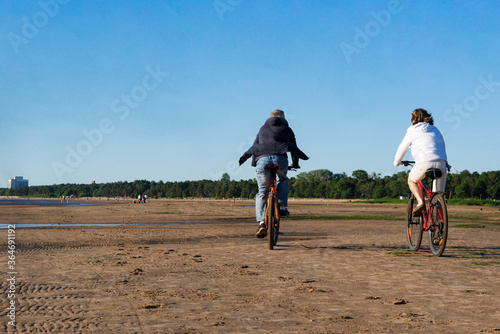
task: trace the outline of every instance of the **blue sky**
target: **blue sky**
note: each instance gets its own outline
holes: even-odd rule
[[[227,0],[89,1],[64,0],[19,1],[7,0],[0,5],[0,141],[0,187],[7,187],[8,179],[18,175],[29,179],[31,185],[125,181],[141,179],[170,181],[218,179],[226,172],[234,179],[254,179],[255,172],[248,162],[238,168],[237,159],[251,144],[260,127],[274,108],[284,109],[299,146],[311,159],[301,163],[303,172],[318,169],[350,173],[358,168],[388,176],[405,168],[392,166],[394,154],[410,123],[411,110],[421,107],[431,112],[446,141],[449,162],[459,170],[479,171],[498,170],[500,166],[500,142],[498,133],[500,96],[500,27],[494,13],[500,13],[500,3],[496,1],[455,1],[451,2],[396,0],[372,1]]]

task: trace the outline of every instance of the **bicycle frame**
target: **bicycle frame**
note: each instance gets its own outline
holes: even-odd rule
[[[270,164],[266,166],[266,170],[269,170],[271,174],[270,177],[270,182],[266,208],[265,211],[265,219],[264,221],[267,231],[269,243],[269,249],[274,249],[274,247],[277,243],[278,239],[280,224],[280,213],[279,209],[280,205],[278,202],[277,190],[278,178],[277,180],[278,173],[280,166],[276,164]],[[288,170],[296,170],[294,167],[290,166],[289,165]],[[296,168],[300,168],[297,165]],[[284,215],[285,217],[288,215]]]
[[[271,174],[271,178],[272,182],[268,196],[265,215],[265,221],[266,227],[269,227],[268,218],[268,214],[270,198],[273,197],[274,199],[275,212],[277,213],[278,212],[278,207],[276,189],[276,182],[277,184],[276,175],[276,170],[272,168],[270,168]],[[277,214],[276,218],[279,222],[279,215]]]
[[[422,180],[418,182],[418,186],[420,190],[420,194],[424,203],[423,218],[424,231],[428,231],[434,224],[432,220],[432,213],[434,209],[434,206],[430,205],[431,200],[434,193],[433,191],[429,190],[423,182]],[[438,210],[438,213],[441,219],[443,218],[440,210]],[[427,204],[425,201],[424,190],[427,197]]]
[[[269,249],[274,249],[274,247],[277,243],[279,232],[279,220],[280,220],[278,208],[277,193],[277,182],[276,177],[279,166],[275,165],[268,165],[267,168],[271,173],[271,182],[269,190],[267,203],[265,217],[265,223],[267,230],[269,245]]]
[[[423,215],[424,231],[428,231],[429,227],[430,228],[431,224],[428,224],[429,218],[432,215],[428,215],[427,212],[428,208],[430,211],[430,200],[432,196],[433,192],[429,190],[423,182],[422,180],[418,182],[418,185],[422,199],[424,202],[424,210],[422,211]],[[427,204],[426,201],[426,197],[424,194],[428,195],[427,196]]]

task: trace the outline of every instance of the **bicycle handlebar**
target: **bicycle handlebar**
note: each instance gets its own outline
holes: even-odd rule
[[[415,161],[401,161],[401,163],[405,166],[411,165],[415,163]]]
[[[266,169],[277,170],[281,169],[280,168],[279,165],[274,164],[270,164],[266,166]],[[292,165],[287,167],[287,170],[296,171],[301,167],[299,166],[294,166]]]
[[[446,168],[448,172],[451,172],[452,169],[455,173],[460,174],[460,172],[446,162]],[[415,161],[401,161],[401,163],[405,166],[411,165],[415,164]]]

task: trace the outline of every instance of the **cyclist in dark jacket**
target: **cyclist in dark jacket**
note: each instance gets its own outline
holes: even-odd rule
[[[297,146],[294,133],[285,118],[283,111],[277,109],[272,112],[270,117],[261,128],[252,146],[242,156],[239,161],[240,165],[244,163],[248,158],[252,157],[252,166],[256,167],[256,177],[258,184],[259,191],[256,197],[256,216],[259,227],[256,237],[262,238],[266,236],[267,232],[264,222],[265,216],[265,209],[268,196],[271,179],[271,172],[265,168],[269,165],[277,165],[280,167],[277,173],[277,195],[278,203],[280,207],[279,211],[280,216],[285,217],[288,215],[287,205],[288,197],[288,180],[287,176],[288,166],[288,160],[287,153],[290,152],[292,159],[292,168],[300,168],[299,163],[299,159],[307,160],[309,159]]]

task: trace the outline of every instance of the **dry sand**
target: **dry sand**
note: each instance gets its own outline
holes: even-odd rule
[[[291,201],[289,209],[297,219],[282,220],[282,234],[275,250],[268,250],[266,241],[254,237],[257,227],[254,221],[254,201],[157,200],[145,205],[103,200],[100,205],[71,207],[0,206],[0,224],[16,224],[16,329],[8,324],[8,281],[4,278],[1,283],[0,332],[13,333],[366,333],[475,333],[500,331],[500,208],[449,207],[450,226],[448,246],[441,258],[431,257],[426,233],[419,253],[411,253],[406,250],[406,238],[403,220],[405,205],[352,203],[337,201]],[[119,223],[123,226],[81,227],[20,228],[20,224],[89,224],[94,223]],[[0,247],[4,272],[7,279],[7,229],[1,232]],[[131,225],[141,223],[182,223],[166,225]],[[300,216],[321,218],[300,220]],[[384,216],[383,220],[376,219],[371,216]]]

